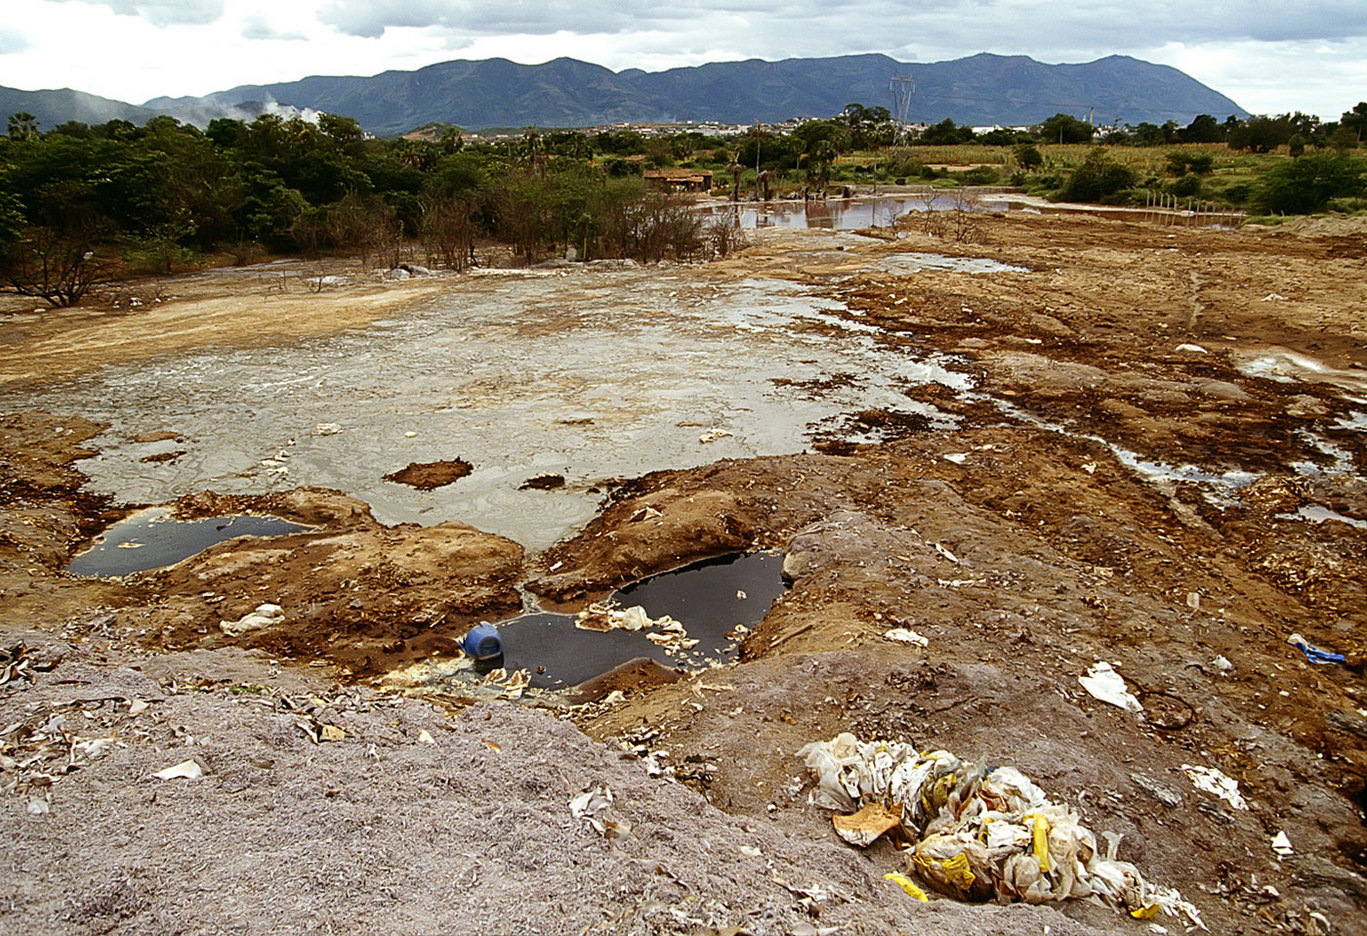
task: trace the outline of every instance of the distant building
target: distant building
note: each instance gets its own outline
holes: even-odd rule
[[[643,174],[647,187],[672,192],[710,192],[712,185],[713,173],[709,170],[681,169],[646,169]]]

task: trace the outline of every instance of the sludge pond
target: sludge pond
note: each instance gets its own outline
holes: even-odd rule
[[[531,551],[543,549],[577,529],[595,513],[604,483],[661,469],[697,467],[723,458],[794,453],[809,448],[814,431],[849,413],[872,409],[918,414],[934,425],[953,426],[954,419],[904,394],[909,386],[936,382],[960,392],[973,382],[954,359],[933,354],[920,358],[877,342],[876,331],[807,287],[786,280],[707,278],[693,270],[576,268],[568,270],[487,271],[452,279],[450,289],[398,316],[331,337],[257,349],[207,349],[103,370],[44,392],[44,406],[110,424],[93,442],[100,454],[77,465],[90,477],[88,489],[130,504],[159,504],[190,493],[261,494],[304,486],[334,488],[365,500],[383,523],[460,521],[515,540]],[[458,458],[471,462],[474,471],[454,484],[423,492],[383,478],[406,464]],[[921,266],[991,275],[1009,269],[988,261],[922,256]],[[845,260],[837,248],[860,238],[842,233],[816,236],[806,261]],[[567,482],[555,490],[521,489],[530,478],[560,474]],[[896,255],[899,276],[918,267],[913,255]],[[16,409],[32,402],[0,395],[0,404]],[[169,431],[179,439],[156,442],[133,441]]]
[[[689,468],[723,459],[804,451],[816,435],[854,412],[876,409],[915,415],[929,425],[952,427],[956,419],[907,396],[906,388],[931,382],[964,393],[973,383],[951,356],[910,354],[877,341],[877,332],[812,287],[779,278],[709,276],[707,269],[641,268],[625,265],[574,266],[520,271],[483,271],[453,279],[444,293],[361,329],[269,348],[200,350],[126,365],[113,365],[45,392],[45,406],[110,424],[93,443],[99,454],[78,464],[89,477],[88,489],[130,504],[160,504],[193,493],[264,494],[304,486],[337,489],[366,501],[383,524],[461,521],[540,551],[590,520],[613,482],[664,468]],[[711,613],[681,613],[625,594],[619,598],[680,619],[701,643],[682,655],[665,653],[631,635],[586,633],[530,607],[530,616],[500,625],[508,631],[507,667],[529,669],[546,686],[573,684],[633,657],[649,656],[667,664],[723,662],[735,652],[736,624],[754,624],[781,588],[773,555],[738,562],[763,569],[742,583],[692,588],[715,599]],[[899,276],[922,269],[989,275],[1021,272],[986,261],[902,253],[872,262]],[[405,465],[462,458],[474,467],[469,476],[427,492],[383,479]],[[161,547],[144,532],[121,548],[116,534],[89,555],[120,560],[106,574],[125,575]],[[813,232],[797,262],[847,265],[855,235]],[[529,479],[559,475],[566,483],[550,490],[525,485]],[[513,639],[536,630],[536,640]]]

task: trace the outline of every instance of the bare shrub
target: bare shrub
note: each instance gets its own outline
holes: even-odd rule
[[[428,263],[432,265],[440,264],[456,271],[464,271],[469,265],[472,257],[477,228],[473,218],[473,209],[470,203],[460,198],[448,198],[430,197],[423,200],[421,207],[421,235]]]

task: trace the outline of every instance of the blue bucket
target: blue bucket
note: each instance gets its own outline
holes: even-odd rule
[[[503,642],[496,628],[486,622],[482,622],[470,630],[465,637],[462,646],[465,653],[475,660],[481,660],[492,659],[503,654]]]

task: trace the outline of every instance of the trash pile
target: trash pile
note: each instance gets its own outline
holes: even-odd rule
[[[864,848],[886,832],[906,837],[905,869],[944,894],[965,900],[1039,904],[1073,898],[1096,898],[1139,919],[1152,919],[1160,910],[1174,917],[1182,915],[1204,930],[1198,910],[1174,889],[1148,884],[1133,865],[1115,858],[1121,836],[1106,831],[1104,850],[1070,807],[1052,802],[1029,778],[1011,766],[990,768],[939,750],[921,754],[903,742],[861,742],[846,732],[827,742],[811,742],[797,752],[819,780],[809,802],[839,812],[832,822],[842,839]],[[919,899],[914,883],[900,874],[890,878]]]
[[[629,631],[654,630],[658,632],[645,634],[646,639],[664,648],[666,655],[673,656],[675,652],[689,650],[698,645],[699,641],[689,637],[683,624],[667,615],[652,620],[641,606],[634,606],[624,609],[615,608],[610,605],[594,603],[577,615],[575,627],[582,630],[605,632],[619,629]]]

